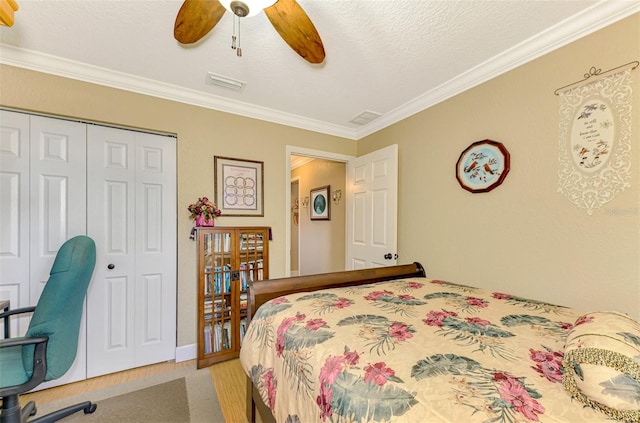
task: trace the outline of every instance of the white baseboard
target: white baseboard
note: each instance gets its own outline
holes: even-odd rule
[[[188,344],[190,345],[178,346],[176,349],[175,359],[176,363],[184,361],[192,360],[197,358],[197,344]]]

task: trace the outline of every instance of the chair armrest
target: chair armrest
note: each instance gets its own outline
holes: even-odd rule
[[[30,306],[28,307],[19,308],[11,310],[0,313],[0,319],[4,319],[4,338],[10,338],[9,321],[9,317],[13,315],[28,313],[35,311],[35,306]]]
[[[0,349],[5,348],[17,346],[21,346],[35,344],[43,343],[48,341],[48,337],[44,336],[45,337],[21,337],[5,339],[0,339]]]
[[[3,398],[10,395],[16,395],[27,392],[34,388],[43,382],[45,378],[47,368],[46,359],[46,354],[48,339],[47,335],[38,337],[23,337],[8,339],[4,339],[0,340],[0,355],[3,348],[35,344],[33,360],[33,371],[30,379],[23,384],[4,387],[0,387],[0,397]]]
[[[0,319],[8,317],[12,315],[32,312],[35,310],[35,306],[31,306],[27,307],[19,308],[15,309],[11,309],[5,312],[0,313]]]

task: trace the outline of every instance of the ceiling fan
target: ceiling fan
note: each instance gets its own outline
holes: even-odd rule
[[[176,40],[183,44],[195,43],[211,31],[228,9],[240,18],[254,15],[263,9],[266,15],[276,30],[287,44],[298,54],[310,63],[321,63],[325,57],[325,53],[322,41],[315,27],[305,12],[296,0],[242,0],[185,0],[178,13],[174,27],[174,36]]]

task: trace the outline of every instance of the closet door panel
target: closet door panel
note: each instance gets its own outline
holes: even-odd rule
[[[107,313],[104,317],[105,330],[105,338],[107,342],[106,349],[111,352],[121,350],[127,350],[130,345],[128,312],[126,309],[127,299],[130,295],[129,294],[130,281],[123,277],[107,277],[105,281],[108,298],[106,302],[109,308]]]
[[[177,289],[176,260],[177,255],[176,238],[177,223],[176,214],[176,138],[158,135],[138,133],[136,148],[137,167],[136,182],[136,222],[138,222],[136,234],[136,310],[138,314],[136,328],[136,365],[140,366],[175,359],[176,337],[176,293]]]
[[[95,240],[97,248],[96,266],[93,282],[88,293],[87,335],[88,339],[87,352],[88,357],[87,370],[88,378],[134,367],[135,351],[134,339],[135,287],[135,240],[134,236],[135,226],[135,161],[135,132],[91,125],[88,129],[89,142],[88,147],[88,202],[89,206],[88,234]]]
[[[136,309],[138,315],[136,321],[136,365],[139,366],[174,359],[176,343],[176,293],[177,289],[176,260],[177,255],[176,246],[176,142],[174,138],[158,135],[138,133],[136,140],[137,165],[136,182]]]
[[[87,211],[86,204],[86,124],[78,122],[32,115],[30,119],[30,255],[30,304],[36,305],[45,285],[58,250],[65,241],[74,236],[86,234]],[[84,319],[81,324],[76,358],[72,366],[63,377],[40,385],[41,389],[81,380],[86,378],[86,327]]]
[[[49,275],[50,270],[59,247],[69,238],[86,233],[86,125],[81,123],[38,116],[31,116],[30,144],[31,162],[30,182],[31,214],[30,234],[31,304],[36,304]]]
[[[88,343],[88,373],[90,377],[168,360],[175,358],[176,304],[176,222],[175,139],[163,136],[103,127],[89,127],[89,233],[99,246],[94,285],[89,292]],[[117,294],[107,291],[118,280]]]
[[[29,116],[25,114],[6,111],[0,111],[0,300],[10,300],[12,308],[24,307],[30,305],[29,284],[29,167],[30,156],[29,151]],[[24,335],[28,326],[29,320],[26,316],[11,320],[11,334]]]

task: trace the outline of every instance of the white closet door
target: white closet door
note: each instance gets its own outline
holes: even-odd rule
[[[80,123],[1,110],[0,117],[2,135],[0,145],[0,251],[0,298],[11,300],[11,308],[17,308],[36,304],[47,280],[58,249],[67,239],[86,232],[86,136],[85,125]],[[76,381],[86,377],[86,341],[84,324],[81,329],[77,356],[73,366],[62,378],[44,385],[40,388]],[[31,317],[26,315],[13,322],[11,330],[14,335],[24,335]]]
[[[174,359],[176,346],[177,237],[176,194],[176,138],[141,133],[137,133],[136,152],[137,171],[136,176],[136,242],[135,327],[136,367]]]
[[[90,142],[88,146],[88,207],[91,217],[88,222],[88,235],[96,241],[97,255],[93,281],[87,296],[87,332],[88,377],[95,376],[134,367],[134,277],[135,256],[134,252],[135,182],[135,133],[128,131],[91,126],[88,130]]]
[[[5,111],[0,111],[0,300],[10,300],[12,308],[26,307],[30,305],[29,290],[29,163],[29,115]],[[18,319],[12,319],[11,334],[24,335],[27,329],[29,320],[26,316]]]
[[[88,345],[88,378],[168,359],[175,357],[176,278],[175,141],[166,137],[91,125],[89,129],[88,213],[88,233],[96,242],[98,250],[94,282],[89,290],[87,327]]]
[[[30,286],[31,304],[36,304],[43,290],[58,250],[65,241],[74,236],[86,234],[87,211],[86,206],[86,125],[82,123],[38,116],[31,116],[30,145],[31,161],[30,184]],[[47,388],[86,379],[86,326],[83,318],[81,323],[76,358],[71,368],[60,378],[41,385],[39,389]]]
[[[31,304],[36,304],[47,280],[58,249],[65,241],[74,236],[86,234],[87,211],[86,206],[86,125],[81,123],[37,116],[31,116],[31,152],[30,195],[31,203],[30,244]]]

